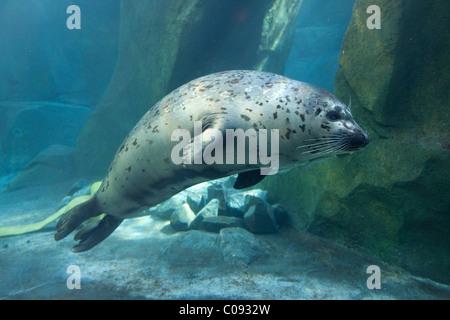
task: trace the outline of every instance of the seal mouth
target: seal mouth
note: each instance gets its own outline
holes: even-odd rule
[[[356,151],[364,147],[370,142],[370,138],[366,132],[362,131],[355,132],[344,132],[332,135],[328,137],[320,138],[308,139],[306,140],[307,144],[306,144],[296,148],[298,149],[302,148],[307,149],[301,153],[304,154],[313,154],[344,153]]]
[[[352,134],[348,134],[344,139],[345,141],[346,147],[345,151],[355,151],[360,149],[366,146],[370,141],[370,139],[367,133],[363,131],[359,131],[357,132]]]

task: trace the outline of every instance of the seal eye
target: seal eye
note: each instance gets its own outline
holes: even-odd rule
[[[328,120],[333,121],[337,121],[341,119],[341,117],[339,113],[335,111],[331,111],[329,112],[328,112],[326,116],[327,116]]]

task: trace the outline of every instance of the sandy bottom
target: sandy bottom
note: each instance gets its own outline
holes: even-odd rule
[[[126,221],[105,241],[88,252],[76,254],[70,251],[74,243],[71,236],[59,242],[53,240],[55,222],[39,232],[0,239],[0,299],[7,299],[450,299],[450,287],[412,275],[398,268],[391,267],[361,252],[351,250],[308,234],[289,229],[270,235],[255,235],[239,230],[218,234],[199,231],[173,232],[167,223],[147,216]],[[55,211],[73,181],[56,185],[18,190],[14,192],[0,192],[0,226],[32,223],[44,219]],[[380,289],[368,289],[367,284],[368,274],[367,269],[372,264],[380,267]],[[70,265],[78,265],[80,289],[68,289],[67,282],[73,283],[73,274],[66,271]]]

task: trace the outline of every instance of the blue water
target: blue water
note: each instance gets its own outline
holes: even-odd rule
[[[424,145],[424,160],[408,181],[399,181],[385,188],[386,177],[380,176],[379,184],[363,179],[374,169],[368,164],[355,165],[353,170],[340,160],[332,160],[358,182],[354,190],[342,190],[349,195],[338,206],[344,211],[358,206],[358,195],[366,191],[373,194],[375,216],[388,225],[387,237],[398,249],[383,253],[391,244],[367,242],[351,230],[362,230],[369,240],[372,230],[367,221],[356,227],[351,217],[333,217],[326,198],[318,209],[308,211],[317,196],[313,188],[321,183],[320,177],[311,178],[302,190],[300,170],[245,190],[233,190],[234,177],[207,183],[180,193],[166,203],[142,212],[141,217],[127,220],[106,240],[97,247],[80,255],[71,252],[72,236],[57,243],[53,239],[58,218],[34,232],[11,235],[2,227],[26,226],[45,219],[79,196],[89,195],[91,184],[102,179],[119,145],[137,121],[152,105],[182,83],[221,70],[260,69],[312,84],[334,93],[344,39],[355,6],[365,6],[367,0],[303,0],[300,6],[293,5],[296,1],[214,0],[210,1],[120,0],[0,0],[0,299],[450,299],[448,266],[450,242],[444,229],[448,225],[448,203],[431,191],[421,192],[437,184],[443,192],[448,188],[448,179],[435,171],[436,166],[445,167],[449,137],[431,126],[424,125],[417,137],[412,137],[410,127],[397,127],[384,118],[367,101],[382,101],[379,92],[395,96],[396,87],[416,97],[397,77],[385,90],[377,91],[377,96],[358,87],[359,80],[377,87],[385,75],[377,75],[378,67],[371,73],[356,70],[354,78],[346,78],[350,90],[342,94],[345,104],[349,96],[356,106],[353,111],[356,120],[371,134],[370,148],[382,148],[396,139],[420,141],[412,145]],[[202,230],[189,230],[182,220],[176,228],[172,215],[187,203],[191,211],[176,214],[197,215],[203,209],[216,210],[227,225],[218,227],[214,220]],[[405,18],[427,5],[418,0],[418,6],[381,6],[382,20],[404,9]],[[379,266],[382,272],[381,289],[373,289],[367,283],[371,265]],[[252,210],[268,215],[253,226],[244,218]],[[429,67],[437,83],[448,83],[448,73]],[[449,96],[438,86],[424,89],[421,95]],[[279,29],[267,22],[280,13],[279,24],[285,26],[264,39],[264,33]],[[418,229],[415,215],[427,211],[431,217]],[[405,74],[412,71],[398,62],[395,76],[411,79]],[[418,192],[424,196],[417,200],[416,208],[403,205]],[[428,45],[415,38],[410,40],[418,53]],[[381,20],[383,29],[376,31],[384,41],[390,22]],[[305,211],[292,196],[306,197]],[[386,165],[387,175],[403,169]],[[420,251],[419,257],[406,254],[412,247]],[[391,116],[388,102],[385,107],[387,119],[398,119]],[[326,177],[339,177],[331,166]],[[392,207],[386,208],[380,198],[388,198]],[[444,257],[440,263],[430,246]],[[434,67],[445,59],[431,59]],[[434,229],[441,235],[438,240],[433,238]],[[444,115],[441,127],[449,127]],[[356,156],[356,162],[364,162],[364,156]],[[409,22],[398,32],[406,32]]]

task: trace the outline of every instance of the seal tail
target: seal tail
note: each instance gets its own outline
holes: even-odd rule
[[[84,227],[75,235],[74,239],[81,241],[71,249],[75,252],[87,251],[108,237],[120,224],[122,220],[110,215],[106,215],[99,221],[93,222]],[[54,240],[58,241],[64,238],[78,227],[81,223],[90,218],[102,214],[101,209],[98,205],[96,197],[94,197],[70,210],[59,220],[56,227],[58,232],[54,235]]]

